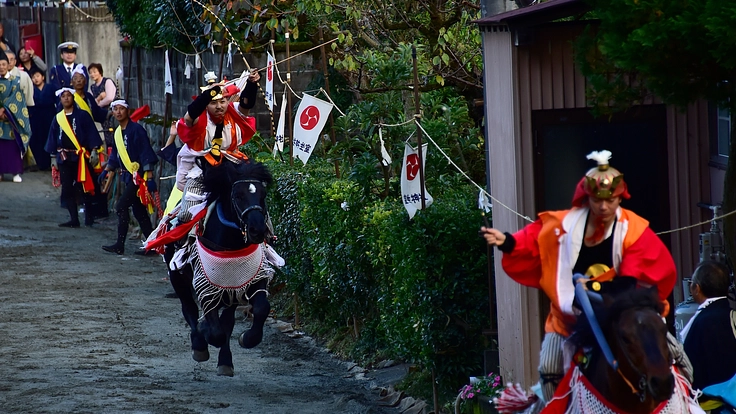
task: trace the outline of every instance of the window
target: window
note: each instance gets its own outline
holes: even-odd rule
[[[712,103],[709,107],[710,123],[710,143],[711,165],[720,168],[725,169],[728,162],[730,148],[731,132],[732,125],[731,116],[728,109],[718,107]]]

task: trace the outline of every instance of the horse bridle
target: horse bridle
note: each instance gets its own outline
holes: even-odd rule
[[[621,335],[615,335],[616,341],[618,346],[631,368],[639,376],[638,387],[638,391],[623,373],[619,366],[616,371],[630,388],[633,394],[638,395],[641,403],[646,399],[647,381],[647,376],[638,369],[637,369],[625,347],[623,345],[619,336]]]
[[[259,211],[267,217],[267,210],[262,206],[257,204],[249,206],[241,212],[234,201],[234,195],[237,184],[262,184],[265,188],[265,184],[261,180],[248,179],[236,181],[232,184],[230,202],[231,200],[231,206],[237,215],[241,226],[236,228],[243,233],[244,241],[248,244],[247,215],[253,211]],[[230,227],[234,227],[232,225],[228,225],[228,223],[223,223]]]

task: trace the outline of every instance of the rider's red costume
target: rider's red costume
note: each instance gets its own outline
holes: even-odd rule
[[[577,207],[570,210],[540,213],[538,220],[514,234],[516,245],[512,252],[503,254],[502,263],[505,272],[518,283],[543,290],[551,301],[551,310],[546,320],[545,331],[568,336],[574,319],[572,308],[574,289],[572,281],[572,270],[582,243],[586,219],[589,209],[585,207]],[[660,298],[666,301],[676,282],[676,269],[670,253],[661,241],[648,226],[648,222],[631,211],[619,207],[617,214],[617,223],[612,234],[614,250],[614,269],[616,274],[635,277],[642,285],[657,286]]]

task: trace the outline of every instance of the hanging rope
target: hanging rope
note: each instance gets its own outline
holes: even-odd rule
[[[104,17],[99,17],[93,16],[87,13],[73,2],[72,0],[67,0],[67,3],[71,4],[73,8],[74,8],[86,17],[87,19],[101,21],[108,21],[112,19],[108,16]]]
[[[442,154],[448,161],[452,165],[472,184],[476,187],[495,202],[508,210],[519,217],[529,222],[535,221],[528,216],[522,214],[501,202],[501,201],[491,195],[481,186],[473,181],[442,149],[432,138],[422,126],[417,119],[413,120],[423,133]]]
[[[703,221],[696,224],[691,225],[669,230],[656,233],[657,235],[661,235],[666,234],[677,232],[693,228],[708,224],[714,221],[722,219],[736,213],[736,210],[727,213],[713,218],[709,220]]]
[[[179,16],[171,0],[168,0],[168,2],[177,19],[178,19],[182,29],[184,30],[183,33],[187,38],[192,46],[192,50],[196,51],[197,48],[192,40],[192,38],[188,33],[185,28],[185,26],[183,22]],[[206,66],[201,58],[198,57],[200,52],[195,55],[196,56],[195,61],[195,67],[198,61],[203,67],[204,71],[208,71]],[[179,49],[174,49],[177,50]]]

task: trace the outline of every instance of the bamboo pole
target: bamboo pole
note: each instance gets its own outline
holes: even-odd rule
[[[321,26],[319,29],[319,40],[321,44],[320,49],[323,69],[323,73],[325,85],[325,90],[328,95],[330,93],[329,80],[329,76],[328,72],[325,48],[323,36],[323,29]],[[330,128],[330,135],[333,148],[336,144],[336,139],[334,127],[334,118],[331,112],[329,116]],[[336,177],[340,178],[339,162],[336,158],[334,162]]]
[[[424,177],[422,141],[422,132],[420,126],[417,124],[417,137],[418,151],[419,173],[420,183],[421,205],[423,211],[426,207],[425,200],[425,182]],[[415,118],[419,123],[421,119],[421,106],[419,92],[419,87],[417,63],[416,46],[412,45],[413,72],[414,78],[414,89],[415,111]],[[437,407],[435,407],[435,412],[436,411]]]
[[[219,75],[218,77],[219,81],[222,81],[224,61],[225,49],[226,51],[227,32],[223,33],[223,37],[221,45],[221,50],[219,64]]]
[[[125,100],[130,103],[130,82],[132,74],[133,49],[133,45],[132,45],[129,40],[128,44],[130,48],[128,65],[128,69],[125,73],[126,78],[125,81]]]
[[[141,107],[144,105],[143,100],[143,91],[142,78],[141,57],[140,48],[136,48],[136,68],[137,84],[138,106]]]
[[[288,128],[288,132],[290,139],[290,145],[289,143],[290,152],[289,156],[290,160],[290,166],[293,166],[294,162],[294,141],[293,132],[292,109],[292,94],[287,89]],[[291,65],[289,60],[290,52],[290,36],[288,20],[285,23],[285,31],[287,67],[286,80],[285,88],[290,88],[291,75],[290,70]]]

